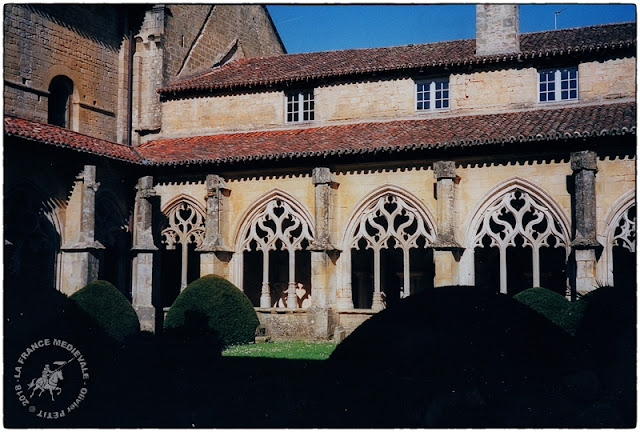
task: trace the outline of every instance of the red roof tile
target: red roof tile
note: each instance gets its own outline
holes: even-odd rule
[[[374,72],[403,70],[436,66],[483,63],[569,53],[586,53],[595,50],[635,46],[637,25],[633,22],[521,34],[521,53],[480,57],[475,55],[475,39],[379,48],[316,52],[241,59],[192,77],[172,83],[159,91],[163,93],[179,92],[187,90],[205,90],[230,89],[342,76],[368,74]]]
[[[149,142],[138,147],[139,153],[152,164],[162,165],[210,162],[221,163],[267,159],[294,159],[317,156],[341,155],[472,146],[500,143],[572,139],[585,137],[636,134],[636,103],[615,103],[611,104],[566,108],[544,109],[496,114],[364,123],[295,129],[223,134],[182,138],[162,139]]]
[[[53,125],[43,123],[9,116],[5,116],[4,121],[4,126],[5,134],[55,146],[68,148],[79,151],[98,155],[114,159],[131,162],[142,163],[142,157],[130,146],[115,143],[102,139],[96,138]]]

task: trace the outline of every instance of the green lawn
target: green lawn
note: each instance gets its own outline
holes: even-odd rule
[[[223,351],[222,355],[232,357],[265,357],[270,358],[293,359],[324,360],[328,358],[335,348],[336,344],[332,342],[291,341],[276,341],[274,342],[232,346]]]

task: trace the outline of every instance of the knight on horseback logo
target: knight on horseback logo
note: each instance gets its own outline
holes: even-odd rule
[[[56,391],[58,396],[62,391],[60,383],[63,379],[62,368],[73,360],[73,358],[68,361],[55,361],[52,363],[58,367],[52,371],[49,364],[45,364],[41,377],[33,379],[28,385],[28,389],[32,391],[30,397],[33,397],[36,391],[40,390],[38,397],[42,395],[44,391],[48,390],[52,401],[54,401],[54,391]]]
[[[78,346],[59,338],[43,338],[34,342],[23,350],[19,355],[13,369],[13,389],[18,399],[18,403],[34,416],[44,419],[57,419],[65,417],[80,407],[88,394],[89,368],[87,361]]]

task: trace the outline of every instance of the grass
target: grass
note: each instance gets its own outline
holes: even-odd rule
[[[293,341],[275,341],[273,342],[256,344],[238,345],[230,347],[224,350],[222,355],[229,357],[260,357],[286,359],[324,360],[329,357],[338,344],[331,342]]]

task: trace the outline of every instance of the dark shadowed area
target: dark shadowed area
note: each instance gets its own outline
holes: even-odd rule
[[[575,338],[536,312],[509,297],[469,287],[448,287],[415,294],[371,318],[338,346],[328,361],[220,357],[221,344],[217,335],[196,319],[179,331],[158,335],[143,333],[118,343],[96,328],[66,297],[53,294],[49,308],[18,317],[8,315],[5,324],[5,359],[15,358],[24,347],[12,343],[15,329],[22,329],[17,341],[60,334],[84,350],[92,371],[88,397],[76,412],[54,423],[56,427],[308,427],[633,427],[635,423],[635,316],[625,304],[636,296],[607,288],[586,305],[584,322]],[[8,383],[5,387],[5,427],[51,427],[51,421],[42,421],[23,410]],[[5,376],[11,373],[12,361],[5,361]]]

